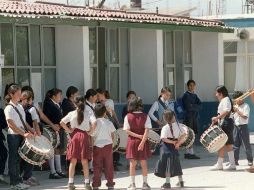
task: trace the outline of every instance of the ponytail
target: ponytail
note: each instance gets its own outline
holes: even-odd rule
[[[21,90],[21,88],[18,84],[12,83],[11,84],[7,85],[9,84],[6,85],[4,94],[5,96],[5,101],[7,105],[10,101],[11,99],[11,93],[12,95],[14,94],[19,90]]]
[[[81,96],[79,96],[75,98],[75,104],[76,104],[78,108],[77,109],[77,119],[78,125],[82,125],[80,124],[82,123],[84,119],[84,115],[85,107],[84,98]]]

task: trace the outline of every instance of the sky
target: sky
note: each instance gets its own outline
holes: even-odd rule
[[[178,9],[176,10],[182,9],[186,9],[195,7],[198,8],[194,11],[192,13],[193,16],[203,16],[207,15],[208,11],[208,2],[211,1],[212,13],[214,16],[216,13],[216,7],[220,4],[218,3],[224,1],[224,9],[219,9],[222,11],[227,14],[238,14],[242,13],[242,2],[246,0],[142,0],[143,6],[143,8],[152,10],[156,10],[157,6],[159,10]],[[106,0],[105,5],[108,6],[118,8],[120,3],[120,6],[125,5],[129,6],[130,2],[130,0]],[[84,5],[87,0],[43,0],[44,1],[49,1],[59,3],[65,3],[69,1],[69,4],[76,5]],[[98,0],[90,0],[90,4],[94,3],[92,2],[94,1],[97,5]],[[31,1],[35,1],[33,0],[28,0]]]

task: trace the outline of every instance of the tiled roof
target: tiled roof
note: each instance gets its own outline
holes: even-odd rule
[[[98,9],[89,7],[67,6],[61,4],[39,3],[38,2],[34,3],[0,0],[0,15],[7,17],[37,18],[60,18],[79,19],[99,21],[115,21],[120,22],[143,23],[162,24],[185,25],[192,26],[221,27],[225,28],[223,22],[209,20],[193,19],[186,17],[181,17],[166,15],[156,14],[152,13],[134,12],[128,12],[124,11],[112,10]]]

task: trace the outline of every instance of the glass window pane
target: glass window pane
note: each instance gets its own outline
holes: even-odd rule
[[[4,95],[5,86],[8,84],[14,83],[15,79],[14,78],[14,69],[10,68],[2,68],[2,85],[1,83],[2,87],[2,91],[1,94]]]
[[[231,42],[224,42],[224,54],[240,53],[245,53],[245,42],[241,41],[235,42],[237,41],[233,41]]]
[[[166,82],[165,86],[168,86],[172,92],[172,98],[175,98],[175,73],[174,68],[167,67],[166,70],[165,76],[166,78]]]
[[[33,68],[31,74],[31,86],[33,89],[35,96],[34,102],[42,102],[42,93],[44,96],[44,93],[42,89],[42,70],[39,68]]]
[[[28,43],[29,45],[28,36],[28,27],[26,26],[17,26],[16,29],[16,42],[17,60],[17,65],[20,66],[28,66],[29,64],[29,48]]]
[[[37,25],[31,25],[30,28],[30,36],[31,52],[31,62],[32,66],[40,66],[41,64],[41,55],[40,38],[40,27]]]
[[[109,88],[111,99],[113,99],[115,101],[119,101],[119,68],[117,67],[111,67],[110,70],[110,90]]]
[[[236,70],[236,61],[237,57],[236,56],[232,56],[230,57],[224,57],[224,83],[227,88],[229,92],[233,92],[235,89]]]
[[[254,53],[254,41],[249,41],[248,44],[248,53]]]
[[[110,64],[119,64],[119,48],[118,44],[119,46],[118,39],[118,29],[110,29],[108,30],[109,34],[109,38],[108,42],[110,46],[109,48],[110,52],[109,51],[110,57]]]
[[[44,80],[45,84],[45,92],[46,92],[51,89],[56,87],[56,69],[45,69],[45,73],[44,78],[45,76]]]
[[[97,37],[96,28],[89,28],[89,55],[90,65],[93,64],[97,64]]]
[[[183,33],[184,37],[184,63],[187,64],[191,64],[192,60],[191,59],[191,32],[185,32]]]
[[[4,54],[4,65],[14,65],[14,59],[13,42],[13,29],[12,24],[1,24],[1,52],[3,56]]]
[[[98,88],[97,83],[97,68],[93,68],[92,66],[90,74],[91,76],[91,85],[93,89],[94,87],[94,89]]]
[[[44,27],[43,30],[43,44],[44,50],[43,48],[44,54],[44,64],[47,66],[54,66],[56,65],[55,50],[55,28],[51,27]]]
[[[17,83],[22,86],[25,86],[30,85],[30,70],[28,69],[17,69]]]
[[[165,41],[165,59],[166,57],[165,63],[168,64],[174,64],[173,48],[173,32],[166,32],[165,35],[166,40]]]

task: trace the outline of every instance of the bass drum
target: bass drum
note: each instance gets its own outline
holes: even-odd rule
[[[60,142],[60,138],[59,133],[55,131],[49,126],[44,126],[43,131],[43,136],[44,136],[51,142],[54,149],[59,146]]]
[[[180,147],[184,149],[188,149],[188,148],[192,147],[193,144],[195,140],[195,134],[193,130],[185,125],[180,123],[179,125],[184,131],[184,132],[186,135],[183,140],[183,142]]]

